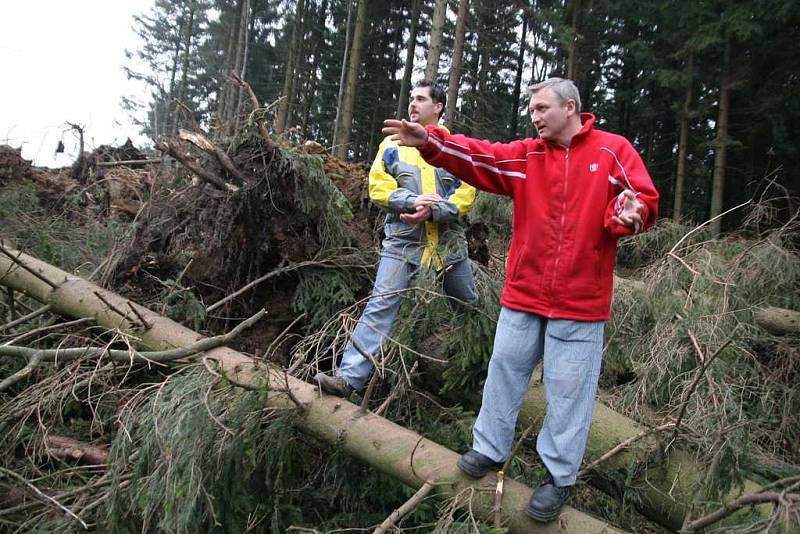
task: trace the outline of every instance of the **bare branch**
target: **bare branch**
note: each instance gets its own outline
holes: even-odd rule
[[[225,334],[203,339],[194,344],[179,348],[162,351],[142,352],[91,347],[42,350],[10,345],[0,345],[0,355],[11,355],[31,357],[38,352],[42,353],[44,359],[54,359],[62,361],[68,361],[84,356],[95,356],[100,357],[107,355],[112,361],[139,363],[164,363],[177,360],[227,344],[236,337],[263,317],[267,313],[264,309],[242,322],[229,332]]]
[[[0,332],[14,328],[14,327],[29,321],[47,312],[51,309],[51,305],[45,305],[36,310],[9,323],[0,326]]]
[[[374,530],[372,534],[385,534],[391,528],[396,525],[399,520],[417,507],[431,491],[435,487],[435,483],[430,481],[426,481],[415,494],[411,497],[399,508],[395,510]]]

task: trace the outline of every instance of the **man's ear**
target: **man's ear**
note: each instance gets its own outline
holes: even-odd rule
[[[441,117],[442,114],[444,110],[443,104],[441,102],[437,102],[435,106],[435,109],[438,116]]]
[[[572,115],[575,114],[576,107],[576,103],[574,99],[568,99],[566,105],[568,115]]]

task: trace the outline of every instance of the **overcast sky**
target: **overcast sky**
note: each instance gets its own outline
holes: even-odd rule
[[[153,0],[32,0],[28,1],[4,1],[0,20],[0,143],[22,148],[22,156],[40,166],[69,166],[77,157],[77,140],[64,123],[69,122],[85,125],[87,151],[101,144],[120,144],[130,136],[137,145],[146,143],[121,107],[121,97],[125,95],[143,98],[147,95],[143,86],[126,79],[121,67],[126,61],[124,49],[135,50],[141,42],[132,30],[133,15],[147,12],[152,8]],[[59,140],[65,141],[66,153],[56,155],[55,150]]]

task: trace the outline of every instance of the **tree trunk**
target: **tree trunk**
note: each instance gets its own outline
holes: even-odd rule
[[[713,175],[709,219],[716,217],[722,213],[724,194],[728,137],[728,126],[730,95],[730,79],[732,38],[730,34],[726,36],[719,93],[719,108],[716,129],[714,170]],[[720,217],[710,223],[709,227],[712,235],[719,235],[722,227]]]
[[[236,72],[242,80],[246,79],[246,70],[249,47],[249,36],[250,0],[243,0],[242,3],[240,17],[239,35],[237,45],[237,65]],[[234,136],[239,129],[239,122],[242,115],[242,109],[244,98],[244,87],[240,85],[234,93],[234,98],[233,103],[234,109],[232,125],[230,134]]]
[[[196,0],[190,0],[188,8],[188,20],[185,24],[186,30],[183,36],[181,67],[181,81],[174,99],[182,102],[188,90],[188,74],[190,67],[190,55],[191,43],[194,31],[194,20],[196,9]],[[179,106],[175,103],[170,103],[173,110],[172,117],[172,124],[169,130],[169,135],[174,136],[177,132],[180,122],[178,119],[179,113]]]
[[[461,76],[464,45],[466,30],[469,5],[468,0],[459,0],[459,3],[452,61],[449,77],[447,96],[447,103],[444,120],[445,126],[451,130],[454,128],[459,86]]]
[[[314,59],[310,70],[307,74],[308,85],[307,90],[309,95],[316,95],[319,79],[317,75],[321,61],[322,51],[325,46],[325,21],[327,17],[328,9],[328,0],[323,0],[318,15],[316,27],[312,32],[316,32],[317,39],[313,45],[314,55]],[[308,139],[309,131],[308,127],[311,108],[312,98],[304,98],[304,103],[301,126],[301,131],[304,139]]]
[[[266,402],[269,406],[293,408],[295,404],[285,390],[304,407],[304,413],[298,419],[300,429],[416,489],[427,481],[440,482],[436,493],[443,499],[452,498],[472,488],[476,489],[468,506],[476,516],[490,522],[493,515],[494,491],[489,492],[478,489],[487,485],[494,486],[495,475],[490,473],[478,482],[464,475],[455,465],[459,455],[411,431],[369,412],[363,413],[360,407],[338,397],[320,395],[316,387],[287,375],[279,369],[223,346],[204,352],[206,362],[216,362],[222,372],[234,383],[244,385],[273,384],[275,388],[267,395]],[[13,255],[49,283],[21,268],[5,255],[0,255],[0,282],[37,300],[51,304],[54,312],[75,317],[92,316],[98,325],[130,333],[139,340],[142,347],[157,350],[193,345],[202,336],[175,322],[91,283],[24,254],[12,250]],[[513,533],[558,532],[606,533],[619,531],[610,525],[569,507],[563,508],[558,521],[543,525],[532,520],[524,512],[533,489],[512,480],[506,480],[502,511],[503,524]],[[97,294],[117,309],[127,309],[132,305],[151,327],[143,332],[124,320],[99,298]]]
[[[280,101],[274,123],[274,129],[276,133],[282,133],[285,129],[287,125],[288,117],[291,111],[294,89],[295,69],[297,68],[301,45],[303,30],[303,25],[302,20],[305,9],[305,0],[298,0],[296,7],[292,29],[292,34],[289,47],[282,95],[282,100]]]
[[[523,21],[521,34],[521,38],[519,44],[519,52],[517,60],[517,66],[514,89],[512,100],[512,109],[509,139],[512,140],[516,138],[518,125],[520,104],[522,77],[524,65],[524,59],[526,44],[527,28],[528,18],[527,14],[523,14]]]
[[[679,147],[674,196],[673,209],[673,219],[677,221],[682,217],[682,208],[688,152],[688,142],[690,111],[693,89],[693,52],[690,50],[688,60],[687,71],[686,94],[680,120]]]
[[[476,102],[475,133],[475,137],[484,139],[489,137],[487,130],[487,122],[493,119],[487,103],[488,93],[487,87],[490,65],[490,52],[491,48],[487,42],[484,28],[481,32],[479,29],[478,44],[478,49],[480,50],[477,86]]]
[[[435,0],[435,6],[432,18],[432,23],[425,75],[425,79],[434,83],[438,75],[438,70],[445,24],[447,7],[447,0]]]
[[[237,90],[231,84],[227,83],[226,78],[229,74],[235,65],[235,54],[236,36],[238,33],[238,28],[236,22],[240,18],[234,12],[229,10],[222,15],[223,19],[228,21],[228,27],[227,42],[224,53],[225,54],[222,68],[219,92],[218,104],[216,112],[219,123],[215,125],[214,138],[217,139],[225,134],[230,113],[229,107],[230,93]]]
[[[580,9],[580,0],[573,0],[571,3],[572,16],[571,17],[571,31],[570,44],[568,52],[567,78],[574,81],[576,80],[576,66],[578,30],[578,24]]]
[[[413,70],[416,44],[422,0],[414,0],[412,10],[410,32],[404,68],[404,72],[400,88],[396,118],[398,121],[406,116],[412,74]]]
[[[348,64],[348,56],[350,45],[351,19],[352,11],[352,6],[353,0],[346,0],[348,4],[345,41],[342,64],[339,87],[336,106],[336,114],[333,127],[332,145],[332,149],[337,148],[337,139],[341,114],[344,90],[346,79],[346,75]]]
[[[353,119],[356,88],[360,72],[361,54],[367,23],[366,16],[367,0],[359,0],[353,43],[350,53],[350,60],[348,66],[347,79],[341,106],[341,113],[340,120],[336,127],[338,131],[334,148],[334,155],[341,159],[346,159],[348,152],[348,148]]]

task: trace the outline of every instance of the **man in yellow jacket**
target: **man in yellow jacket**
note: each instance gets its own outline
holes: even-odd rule
[[[401,304],[403,291],[409,287],[411,277],[421,267],[443,271],[443,289],[455,305],[461,303],[472,304],[477,300],[471,263],[468,257],[465,233],[465,218],[474,203],[476,190],[443,169],[433,167],[423,160],[416,148],[399,145],[387,137],[381,144],[369,174],[369,193],[371,201],[386,211],[381,257],[372,295],[343,354],[341,365],[333,377],[320,373],[315,376],[322,392],[346,397],[354,390],[363,389],[374,367],[366,356],[375,357],[392,326]],[[446,93],[437,85],[423,80],[410,93],[408,112],[410,121],[425,125],[437,125],[446,105]]]

